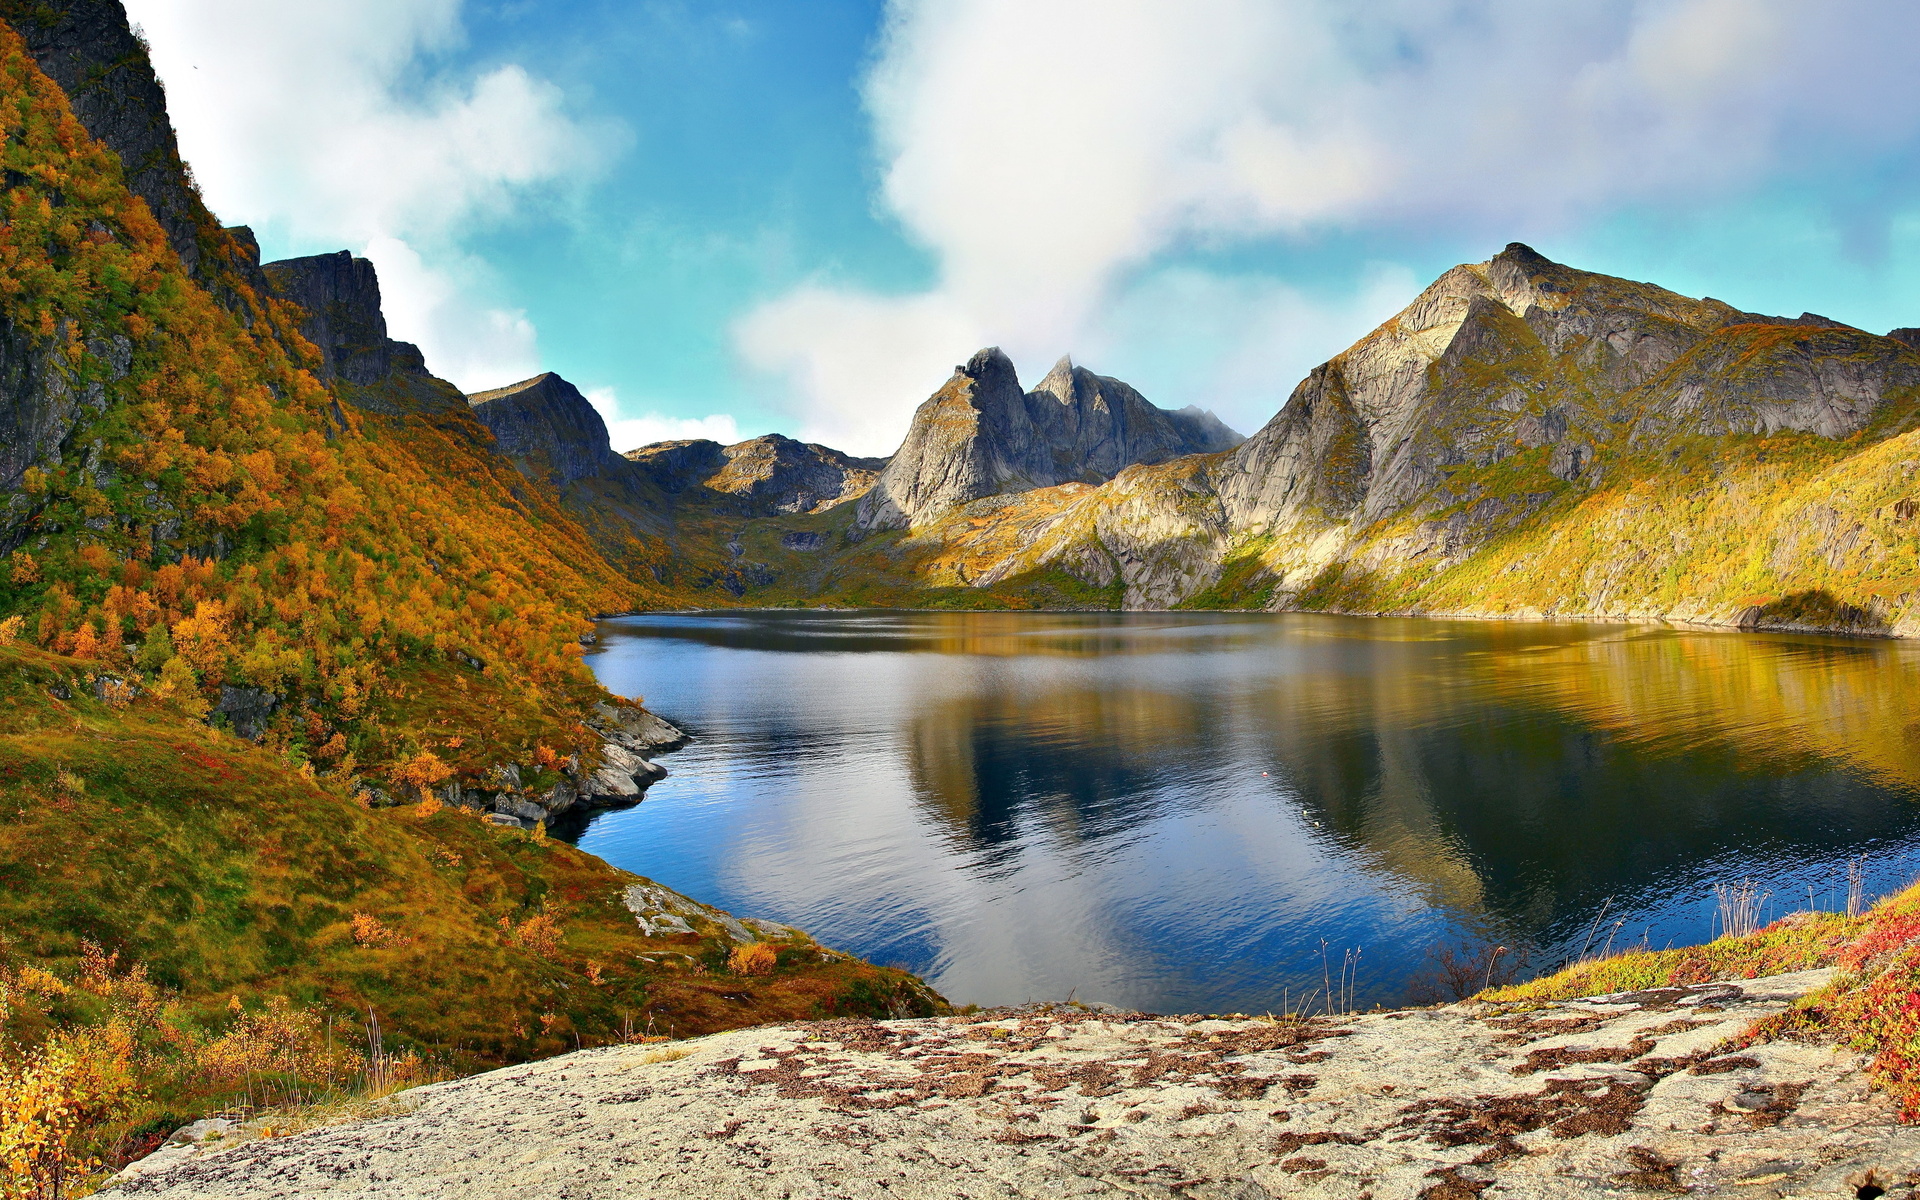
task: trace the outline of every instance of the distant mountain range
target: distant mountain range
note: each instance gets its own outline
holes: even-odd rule
[[[654,538],[653,580],[691,603],[890,603],[1000,607],[1210,607],[1626,618],[1909,634],[1920,587],[1908,442],[1920,396],[1920,330],[1874,335],[1813,314],[1776,318],[1558,264],[1517,243],[1487,261],[1451,269],[1394,317],[1310,374],[1266,427],[1244,440],[1201,409],[1161,410],[1124,383],[1062,360],[1033,391],[1023,391],[1011,362],[995,348],[978,352],[920,407],[898,453],[870,461],[775,436],[725,448],[709,442],[662,443],[615,456],[585,398],[548,375],[512,390],[546,415],[489,417],[503,392],[470,398],[521,470],[556,482],[600,539]],[[632,499],[617,522],[594,488],[617,482]]]

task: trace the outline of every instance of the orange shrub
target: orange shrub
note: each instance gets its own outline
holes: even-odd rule
[[[735,974],[745,976],[768,976],[773,974],[777,966],[777,951],[770,943],[756,942],[736,947],[731,953],[728,962],[729,969]]]
[[[405,939],[370,913],[356,912],[351,917],[352,934],[357,945],[364,947],[375,947],[406,944],[410,939]]]
[[[417,754],[394,765],[389,771],[389,777],[396,787],[402,789],[414,788],[426,799],[432,787],[452,776],[454,770],[430,751],[422,751]]]

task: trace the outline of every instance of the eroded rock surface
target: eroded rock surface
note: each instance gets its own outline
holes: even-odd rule
[[[472,394],[468,398],[474,415],[495,434],[500,452],[520,464],[534,464],[532,473],[552,477],[557,486],[625,467],[625,463],[612,453],[605,421],[573,384],[552,373],[546,373],[506,387]]]
[[[931,1020],[827,1022],[743,1030],[674,1044],[597,1049],[418,1090],[403,1115],[217,1151],[179,1146],[120,1186],[121,1194],[170,1198],[367,1196],[935,1197],[1177,1196],[1242,1200],[1273,1196],[1441,1200],[1674,1193],[1735,1197],[1853,1196],[1868,1174],[1900,1198],[1920,1161],[1920,1133],[1895,1124],[1892,1106],[1869,1092],[1856,1055],[1832,1047],[1782,1041],[1729,1052],[1722,1043],[1824,981],[1819,972],[1527,1007],[1467,1005],[1311,1021],[1159,1017],[1050,1005]]]

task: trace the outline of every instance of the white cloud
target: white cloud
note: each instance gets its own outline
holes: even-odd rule
[[[1220,245],[1371,226],[1443,227],[1499,244],[1628,204],[1688,201],[1910,142],[1920,125],[1907,48],[1920,41],[1920,8],[1894,0],[1837,0],[1814,11],[1784,0],[1608,0],[1586,5],[1543,5],[1534,0],[1387,0],[1363,6],[1327,0],[894,0],[866,95],[882,160],[884,205],[936,257],[940,280],[927,295],[895,299],[808,287],[772,302],[739,324],[738,342],[749,365],[785,372],[807,418],[837,428],[895,429],[925,390],[905,388],[911,340],[873,337],[883,315],[922,338],[939,329],[973,334],[924,351],[940,366],[968,345],[998,341],[1021,361],[1046,361],[1063,350],[1116,343],[1119,315],[1155,291],[1153,262],[1199,240]],[[1220,361],[1267,361],[1305,310],[1283,300],[1286,330],[1258,320],[1239,321],[1249,342]],[[1341,344],[1320,345],[1305,362],[1280,354],[1295,377]]]
[[[375,265],[381,285],[382,305],[391,337],[421,345],[433,370],[469,394],[532,377],[540,371],[535,329],[522,311],[492,308],[473,300],[487,272],[483,262],[447,253],[431,268],[406,241],[380,236],[367,243],[360,253]]]
[[[981,328],[944,292],[898,299],[807,286],[749,314],[734,330],[736,344],[747,363],[758,371],[787,375],[806,398],[799,437],[862,455],[888,456],[900,445],[914,406],[947,379],[956,352],[962,359],[980,345]]]
[[[148,37],[183,149],[211,206],[226,220],[254,224],[267,242],[308,252],[349,246],[377,253],[396,336],[419,341],[431,367],[466,387],[474,375],[532,357],[534,331],[523,314],[486,305],[486,272],[459,250],[460,234],[590,170],[622,136],[617,129],[582,124],[567,114],[559,89],[511,64],[465,75],[434,71],[435,59],[461,44],[460,0],[332,0],[318,4],[262,3],[257,0],[128,0],[129,14]]]
[[[615,390],[609,387],[583,389],[583,394],[601,416],[608,428],[610,443],[617,453],[662,441],[692,439],[708,439],[728,446],[742,440],[735,418],[727,414],[715,414],[700,418],[672,418],[653,412],[637,418],[620,417],[620,406]]]

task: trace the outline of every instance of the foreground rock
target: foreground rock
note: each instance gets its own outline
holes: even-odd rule
[[[1783,1042],[1722,1054],[1723,1042],[1826,980],[1816,972],[1536,1006],[1465,1005],[1313,1022],[1155,1017],[1049,1005],[954,1018],[889,1022],[844,1021],[743,1030],[670,1045],[602,1048],[413,1091],[402,1115],[217,1150],[219,1144],[178,1143],[130,1169],[118,1193],[173,1198],[334,1196],[591,1197],[1003,1197],[1076,1195],[1389,1198],[1554,1197],[1670,1192],[1749,1197],[1878,1195],[1920,1166],[1920,1133],[1896,1126],[1891,1105],[1869,1093],[1856,1056],[1827,1046]]]

